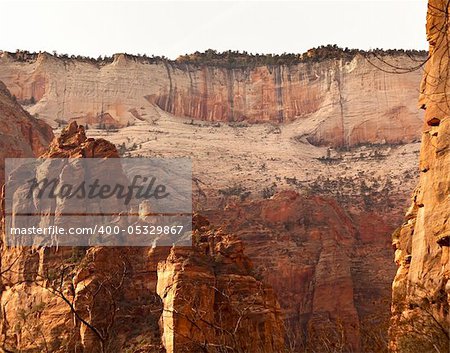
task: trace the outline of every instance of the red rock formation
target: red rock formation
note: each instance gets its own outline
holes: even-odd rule
[[[48,149],[42,156],[42,158],[118,158],[119,156],[115,145],[103,139],[95,139],[86,137],[84,126],[78,124],[74,121],[68,125],[68,127],[62,130],[61,135],[53,140]]]
[[[389,241],[390,226],[379,227],[387,221],[375,213],[356,211],[358,200],[353,200],[352,208],[339,203],[334,199],[316,196],[303,196],[293,192],[282,192],[266,200],[241,202],[229,205],[224,212],[213,212],[208,216],[216,222],[224,222],[225,229],[239,237],[245,243],[245,252],[255,265],[255,271],[274,289],[286,319],[286,340],[298,351],[308,348],[326,352],[341,349],[345,351],[381,351],[385,342],[389,308],[390,282],[396,268],[387,262],[391,255]]]
[[[1,348],[7,351],[47,352],[165,352],[218,352],[225,346],[244,352],[257,347],[260,352],[279,352],[284,344],[282,322],[278,304],[271,290],[253,277],[250,263],[243,253],[242,244],[230,235],[222,235],[210,229],[206,220],[195,216],[196,238],[193,248],[173,249],[162,247],[90,247],[7,248],[3,243],[1,251],[1,293],[0,340]],[[118,158],[116,147],[108,141],[89,139],[85,135],[84,128],[73,122],[51,144],[43,158]],[[189,318],[202,324],[198,330],[186,330],[184,317],[173,319],[175,311],[180,314],[189,313]],[[157,325],[163,312],[161,328]],[[202,287],[198,287],[197,280],[201,280]],[[215,290],[213,298],[207,294]],[[209,289],[208,293],[203,293],[202,288]]]
[[[440,0],[429,0],[427,20],[427,35],[430,46],[430,58],[426,64],[424,77],[421,89],[420,106],[426,110],[420,159],[421,174],[419,184],[413,195],[412,204],[406,215],[404,223],[394,235],[393,242],[395,249],[395,261],[399,267],[393,283],[392,312],[390,331],[391,340],[390,347],[392,352],[404,353],[421,352],[442,352],[450,350],[450,318],[449,314],[450,302],[450,169],[450,113],[449,104],[450,100],[447,90],[449,82],[449,58],[448,54],[450,33],[448,27],[448,13],[450,9],[448,2]]]
[[[1,345],[4,350],[26,350],[30,352],[75,352],[81,350],[87,352],[118,352],[135,347],[152,352],[158,352],[161,345],[161,340],[157,323],[161,312],[161,303],[156,294],[156,263],[167,255],[145,248],[101,248],[63,247],[31,248],[27,247],[13,248],[6,247],[3,242],[1,254],[2,283],[1,300]],[[118,156],[115,146],[107,141],[86,138],[83,127],[74,122],[61,132],[61,136],[54,139],[42,158],[113,158]],[[49,213],[55,213],[55,208],[50,208]]]
[[[243,252],[242,242],[234,237],[208,226],[194,233],[194,249],[173,248],[167,260],[158,266],[158,293],[162,299],[164,308],[161,323],[164,345],[168,353],[177,352],[219,352],[223,349],[235,352],[281,352],[284,348],[283,328],[280,309],[271,289],[253,277],[251,265]]]
[[[302,132],[310,135],[309,142],[320,145],[349,146],[370,142],[375,143],[386,142],[391,143],[412,141],[417,138],[417,130],[420,125],[417,113],[405,106],[404,102],[410,100],[409,84],[419,82],[416,73],[400,79],[392,74],[387,74],[375,69],[361,56],[356,56],[350,63],[339,60],[328,60],[318,63],[308,63],[290,66],[264,66],[251,69],[226,69],[207,66],[200,69],[187,67],[184,73],[168,65],[167,67],[170,84],[157,94],[148,96],[150,101],[155,103],[162,109],[178,116],[185,116],[212,121],[289,122],[299,119],[304,120]],[[388,90],[390,97],[395,97],[396,102],[379,103]],[[371,76],[372,84],[361,87],[361,81],[367,76]],[[387,62],[393,58],[386,58]]]

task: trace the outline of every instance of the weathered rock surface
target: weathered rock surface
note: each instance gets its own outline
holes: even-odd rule
[[[375,352],[382,352],[389,313],[390,282],[396,268],[385,261],[390,255],[389,240],[386,236],[391,226],[379,227],[387,219],[376,219],[375,213],[355,211],[344,207],[331,198],[301,195],[292,191],[280,192],[269,200],[238,202],[228,205],[224,212],[211,212],[208,217],[217,222],[224,222],[223,228],[241,238],[245,245],[245,252],[255,265],[255,271],[274,289],[286,319],[286,339],[296,352],[306,349],[328,352],[333,350]]]
[[[119,156],[115,145],[104,139],[87,138],[86,135],[84,126],[79,125],[75,122],[71,122],[63,131],[62,129],[60,136],[54,139],[46,152],[42,154],[41,158],[118,158]]]
[[[233,70],[219,67],[200,67],[167,63],[151,64],[123,55],[117,55],[112,63],[59,59],[45,53],[24,62],[3,53],[0,74],[27,109],[50,121],[75,119],[90,126],[88,132],[76,126],[76,133],[53,143],[48,156],[95,156],[99,152],[116,155],[106,142],[85,139],[84,135],[103,136],[105,131],[92,129],[96,124],[121,125],[136,121],[136,125],[109,133],[108,138],[132,155],[157,156],[190,155],[195,159],[194,176],[198,177],[196,206],[214,209],[207,214],[215,224],[229,219],[223,230],[243,240],[246,254],[255,265],[257,277],[273,287],[287,322],[287,338],[295,351],[307,347],[358,349],[377,353],[382,350],[390,283],[394,271],[386,235],[400,219],[397,204],[401,204],[414,178],[410,172],[411,161],[415,158],[414,145],[394,146],[389,144],[414,141],[422,124],[420,113],[413,108],[420,76],[417,72],[400,75],[381,72],[359,55],[350,61],[334,60],[290,66],[260,67]],[[117,316],[132,332],[115,327],[111,347],[118,347],[154,351],[164,343],[166,349],[195,349],[240,339],[251,334],[240,331],[234,337],[217,327],[208,329],[209,323],[217,324],[221,315],[227,329],[237,320],[226,311],[239,312],[242,308],[233,300],[227,308],[221,295],[204,298],[188,283],[195,280],[207,293],[218,293],[209,283],[224,285],[222,279],[230,276],[243,287],[232,289],[234,298],[255,302],[255,319],[265,322],[259,328],[248,322],[259,341],[248,343],[276,351],[279,343],[276,319],[280,315],[272,297],[253,276],[236,277],[215,247],[208,244],[209,254],[175,249],[167,260],[168,250],[157,252],[147,249],[135,257],[135,253],[95,248],[80,255],[91,270],[74,273],[70,281],[77,290],[76,303],[81,316],[104,328],[112,318],[103,312],[93,294],[108,277],[103,273],[110,269],[119,274],[124,268],[120,261],[125,261],[127,270],[133,273],[124,285],[130,289],[115,291],[116,297],[132,303],[132,309],[121,307]],[[98,337],[82,323],[65,336],[80,348],[92,351],[100,349]],[[199,312],[209,307],[207,319],[201,330],[192,325],[191,305]],[[381,143],[348,150],[328,150],[320,145],[351,146],[361,143]],[[386,57],[387,61],[400,66],[411,65],[407,57]],[[174,117],[168,113],[200,119],[228,123],[194,122]],[[161,318],[164,340],[154,326],[164,307],[169,308]],[[104,290],[100,299],[109,307],[116,305]],[[146,314],[147,322],[134,322],[131,318],[137,312]],[[222,207],[233,196],[238,202],[223,212]],[[277,126],[267,124],[249,125],[237,121],[283,123]],[[270,198],[272,194],[284,189],[295,189],[301,193],[283,193]],[[197,300],[186,305],[186,289]],[[18,340],[24,344],[36,338],[18,335]],[[60,331],[54,326],[53,332],[62,332],[67,323],[61,320]],[[49,311],[41,316],[50,321],[55,320]],[[239,274],[247,264],[233,266]],[[119,262],[108,265],[106,259],[110,256]],[[162,281],[157,285],[157,263]],[[30,298],[25,297],[16,300],[17,306]],[[184,315],[173,316],[173,307]],[[224,265],[225,277],[216,265]],[[186,337],[187,328],[193,328],[191,336]],[[29,268],[40,255],[29,260]],[[249,289],[256,291],[256,296],[249,296]],[[117,280],[109,282],[117,288]]]
[[[158,284],[157,291],[163,302],[163,314],[161,318],[161,325],[164,345],[168,353],[177,352],[219,352],[223,351],[244,352],[281,352],[284,348],[284,331],[280,308],[271,289],[252,275],[252,268],[248,259],[244,254],[242,242],[235,237],[225,234],[220,230],[206,225],[203,229],[197,229],[194,234],[195,252],[191,249],[173,248],[167,259],[158,265]]]
[[[154,290],[150,291],[151,285],[156,286],[156,263],[152,272],[150,259],[155,257],[147,248],[132,249],[64,247],[29,248],[29,247],[7,248],[3,240],[1,259],[2,277],[1,306],[1,343],[4,350],[25,350],[31,352],[72,352],[76,351],[97,352],[119,352],[121,347],[127,344],[131,347],[138,343],[143,347],[159,350],[160,340],[157,322],[160,314],[160,302]],[[83,127],[72,122],[62,133],[60,137],[54,139],[47,151],[41,156],[45,158],[100,158],[119,157],[114,145],[104,140],[87,139]],[[49,205],[48,213],[57,213],[56,205]]]
[[[316,336],[334,337],[337,332],[342,332],[342,325],[330,325],[329,331],[321,324],[329,319],[311,321],[308,317],[320,317],[326,311],[336,318],[342,310],[340,301],[333,299],[353,293],[352,305],[357,310],[357,317],[351,322],[359,322],[359,329],[353,329],[345,340],[361,346],[365,353],[373,352],[380,353],[387,347],[387,331],[392,280],[396,267],[391,260],[392,256],[390,235],[402,220],[404,210],[397,205],[407,206],[411,190],[417,182],[418,173],[415,167],[418,156],[419,144],[363,146],[347,150],[329,150],[325,147],[316,147],[295,138],[290,125],[275,126],[264,124],[237,126],[233,124],[198,122],[191,123],[189,119],[179,119],[162,112],[162,117],[155,125],[137,124],[108,134],[108,138],[122,148],[125,155],[158,157],[189,156],[194,159],[194,208],[204,211],[214,224],[230,223],[229,232],[243,240],[245,251],[266,283],[270,283],[276,293],[289,328],[296,328],[288,333],[289,339],[297,344],[313,346],[313,340],[306,337],[305,326],[310,322],[309,332],[314,332],[314,326],[323,329]],[[351,277],[338,273],[328,280],[328,271],[320,271],[319,281],[339,289],[324,291],[329,296],[317,296],[318,305],[298,308],[303,299],[310,302],[314,296],[313,289],[322,241],[318,240],[317,233],[321,234],[329,251],[335,243],[328,241],[328,219],[334,224],[336,234],[351,239],[350,245],[337,243],[342,253],[336,255],[349,258]],[[282,222],[269,222],[259,209],[265,205],[276,213],[283,202],[291,214],[286,222],[292,228],[287,230]],[[272,196],[285,190],[295,190],[299,195],[291,201],[288,196]],[[99,137],[106,135],[103,130],[89,129],[87,135]],[[304,217],[305,224],[312,223],[311,227],[296,226],[298,219]],[[302,276],[303,270],[315,276]],[[310,288],[310,292],[302,291],[303,286]],[[348,224],[354,229],[349,233]],[[333,341],[343,343],[340,338]]]
[[[4,158],[27,157],[32,157],[37,156],[44,152],[53,137],[52,129],[47,124],[40,120],[34,118],[21,107],[10,93],[2,82],[0,82],[0,185],[2,185],[4,180]]]
[[[430,59],[427,63],[421,89],[420,106],[426,110],[420,158],[420,167],[421,172],[419,184],[414,193],[412,203],[406,215],[404,223],[394,235],[395,261],[399,267],[393,284],[392,315],[390,330],[391,341],[390,348],[393,352],[403,353],[428,352],[442,352],[450,350],[450,318],[449,314],[450,300],[450,174],[450,121],[449,96],[447,92],[449,81],[449,74],[448,40],[450,36],[448,29],[448,3],[440,0],[429,0],[427,23],[427,35],[430,46]]]
[[[176,115],[211,121],[285,122],[300,121],[293,127],[299,135],[308,136],[310,142],[318,145],[350,146],[366,143],[388,143],[411,142],[419,137],[417,132],[421,124],[420,114],[413,108],[421,73],[414,71],[402,75],[386,72],[392,68],[375,57],[368,59],[358,54],[350,60],[332,59],[286,66],[282,65],[261,66],[235,69],[210,66],[203,66],[167,61],[152,62],[122,54],[115,55],[112,62],[58,58],[46,53],[19,60],[17,55],[4,52],[0,57],[0,77],[16,97],[27,106],[28,111],[41,117],[54,125],[75,119],[80,123],[93,125],[122,126],[135,121],[151,121],[158,116],[156,107]],[[386,54],[382,58],[391,65],[405,67],[415,66],[424,57],[412,58],[403,53],[391,56]]]

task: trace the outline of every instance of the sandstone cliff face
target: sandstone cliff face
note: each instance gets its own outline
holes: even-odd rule
[[[33,118],[16,102],[4,84],[0,81],[0,185],[2,185],[4,180],[4,158],[27,157],[37,156],[44,152],[53,137],[52,129],[42,121]]]
[[[390,283],[395,270],[386,260],[390,254],[388,240],[385,235],[391,228],[378,226],[387,220],[376,219],[376,213],[360,213],[340,205],[334,199],[312,195],[306,196],[292,191],[279,193],[267,200],[241,202],[228,205],[224,212],[212,212],[208,217],[217,222],[224,222],[224,228],[236,235],[245,243],[245,252],[255,265],[255,270],[275,291],[286,320],[286,338],[294,352],[309,351],[330,352],[334,351],[375,352],[383,351],[386,337],[384,333],[389,316]]]
[[[285,122],[299,122],[291,127],[301,136],[307,136],[312,144],[328,144],[336,146],[351,146],[363,143],[392,143],[415,141],[421,121],[419,113],[412,108],[421,75],[416,71],[401,75],[381,71],[375,66],[390,69],[374,56],[368,60],[361,55],[357,55],[351,60],[335,59],[286,66],[280,65],[232,69],[210,66],[200,66],[167,61],[151,63],[121,54],[116,55],[111,63],[94,62],[71,59],[62,59],[43,53],[29,60],[18,60],[6,52],[0,56],[0,78],[20,101],[26,104],[28,110],[55,125],[59,122],[75,119],[82,123],[123,126],[130,122],[146,120],[151,121],[159,117],[157,107],[174,115],[212,121]],[[386,55],[382,58],[392,65],[405,66],[416,66],[416,62],[407,56],[399,54],[395,56]]]
[[[450,260],[449,256],[450,236],[450,151],[450,120],[449,97],[447,92],[449,67],[448,46],[448,3],[440,0],[429,0],[427,23],[427,34],[430,45],[430,59],[427,63],[421,89],[420,106],[426,110],[420,159],[421,174],[419,184],[413,195],[412,204],[406,215],[405,221],[399,231],[394,234],[395,260],[399,267],[393,285],[392,314],[390,333],[392,338],[390,347],[393,352],[442,352],[450,350],[450,318],[449,314],[450,298]]]
[[[232,236],[206,229],[207,221],[196,216],[194,225],[196,240],[192,248],[100,247],[7,248],[3,243],[1,251],[0,346],[4,351],[110,353],[123,352],[222,352],[225,345],[236,351],[247,351],[257,346],[260,352],[279,352],[284,344],[282,322],[279,307],[271,290],[253,277],[251,265],[243,253],[242,244]],[[52,143],[42,158],[115,158],[119,155],[114,145],[103,139],[88,139],[82,126],[72,123]],[[185,330],[190,318],[201,324],[198,330]],[[218,291],[213,300],[202,292],[202,288]],[[201,279],[203,287],[197,287],[196,279]],[[127,219],[132,223],[139,220]],[[192,310],[198,311],[192,316]]]
[[[63,60],[42,53],[36,60],[19,62],[4,53],[0,67],[0,74],[29,111],[54,122],[55,117],[68,120],[75,118],[84,123],[126,124],[129,119],[139,123],[109,136],[117,144],[146,145],[131,153],[153,156],[191,153],[197,161],[197,175],[206,194],[218,197],[238,180],[255,195],[276,182],[280,189],[306,187],[311,198],[287,193],[275,197],[211,212],[208,217],[217,224],[229,219],[225,234],[236,234],[245,243],[245,253],[255,265],[257,276],[274,288],[287,322],[287,338],[295,351],[306,346],[325,350],[332,344],[322,338],[329,337],[335,349],[361,349],[367,352],[378,352],[369,340],[378,334],[367,323],[384,321],[387,306],[381,299],[390,297],[389,282],[393,275],[385,234],[389,233],[398,216],[387,204],[403,200],[402,188],[408,182],[393,162],[386,168],[376,150],[355,152],[351,159],[318,161],[327,151],[307,144],[353,145],[366,142],[389,143],[412,141],[422,123],[411,102],[415,101],[419,74],[396,75],[381,72],[359,56],[348,62],[337,60],[286,67],[262,67],[230,70],[217,67],[200,67],[170,64],[147,64],[119,54],[112,63],[98,64],[74,60]],[[85,251],[25,254],[17,273],[34,273],[38,261],[49,268],[59,266],[61,258],[84,259],[82,265],[66,281],[80,317],[107,331],[111,311],[105,316],[101,303],[108,308],[119,306],[118,325],[110,328],[109,348],[136,351],[166,350],[213,348],[219,343],[242,348],[241,339],[246,335],[259,337],[253,346],[276,351],[279,343],[278,310],[270,292],[252,275],[240,276],[246,267],[239,252],[234,257],[239,260],[234,272],[225,264],[222,251],[208,244],[208,255],[198,248],[195,252],[175,249],[167,259],[170,249],[145,249],[138,253],[96,248]],[[22,296],[14,297],[14,290],[5,292],[5,334],[9,347],[30,347],[46,350],[39,337],[53,337],[56,332],[62,339],[50,344],[92,352],[101,349],[98,336],[82,322],[72,326],[73,316],[63,302],[34,288],[22,290]],[[72,126],[66,137],[54,142],[46,157],[71,155],[79,157],[118,155],[106,141],[87,140],[82,128]],[[214,121],[284,122],[278,129],[265,125],[236,128],[239,124],[184,124],[162,110],[179,115]],[[239,325],[236,335],[225,334],[224,327],[207,328],[223,320],[227,330],[244,316],[237,299],[252,308],[244,312],[256,320],[245,324],[253,330],[245,333]],[[123,273],[126,262],[127,278],[120,290],[114,290],[114,301],[106,289],[95,298],[100,283],[107,281],[113,288],[118,286],[117,278],[110,281],[105,272]],[[396,169],[390,186],[372,185],[367,196],[368,175],[387,172],[389,168]],[[197,330],[186,310],[193,306],[199,312],[208,312],[204,324]],[[232,288],[231,301],[223,298],[227,275],[240,284],[240,288]],[[200,296],[198,289],[188,285],[189,281],[197,282],[201,289],[218,295],[208,299]],[[401,66],[408,66],[403,57],[385,59]],[[141,120],[160,119],[155,129]],[[404,154],[399,150],[388,159],[404,160]],[[234,247],[235,240],[224,237],[223,245]],[[221,145],[225,139],[236,149],[224,149]],[[167,308],[161,318],[162,337],[157,324],[163,308]],[[50,300],[53,309],[40,310]],[[374,155],[373,159],[359,156],[359,152]],[[19,329],[13,331],[11,322],[19,322]],[[187,328],[194,328],[191,336],[185,337]],[[18,278],[12,278],[7,285],[13,287]],[[374,196],[369,193],[380,188],[384,190]],[[43,321],[52,323],[45,327],[37,326]],[[6,263],[11,263],[17,254],[12,254]],[[173,307],[183,315],[174,316]],[[250,183],[250,174],[259,175]],[[22,312],[23,303],[30,304]],[[109,264],[108,258],[118,259]]]
[[[167,259],[158,265],[158,284],[157,291],[163,302],[163,314],[161,318],[163,341],[167,352],[220,352],[224,351],[241,352],[281,352],[284,348],[284,332],[281,316],[281,311],[273,293],[269,287],[253,277],[250,262],[243,252],[243,246],[240,240],[205,224],[201,217],[197,217],[197,229],[194,234],[195,252],[191,249],[173,248]],[[203,229],[198,229],[198,223],[204,224]]]

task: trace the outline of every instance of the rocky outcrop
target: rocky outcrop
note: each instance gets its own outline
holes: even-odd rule
[[[106,140],[102,139],[87,138],[86,135],[84,126],[79,125],[75,122],[71,122],[68,127],[62,130],[60,136],[54,139],[48,148],[46,152],[41,155],[42,158],[118,158],[119,156],[115,145]]]
[[[161,318],[161,324],[164,345],[168,353],[177,352],[220,352],[224,351],[243,352],[281,352],[284,348],[284,335],[280,308],[271,289],[252,275],[252,268],[248,259],[244,254],[242,242],[235,237],[225,234],[219,229],[208,226],[201,217],[197,217],[197,224],[204,224],[203,229],[194,231],[194,249],[173,248],[166,261],[159,264],[158,271],[158,284],[157,291],[163,302],[163,314]]]
[[[45,151],[53,136],[52,129],[45,123],[34,118],[21,107],[2,82],[0,82],[0,185],[4,184],[5,158],[16,158],[25,157],[32,158],[38,156]],[[1,268],[5,270],[8,266],[12,269],[7,274],[2,270],[0,279],[2,294],[2,309],[0,315],[3,326],[7,322],[6,311],[12,308],[16,317],[8,323],[13,327],[10,337],[12,341],[19,339],[17,333],[23,330],[25,336],[35,337],[40,334],[34,330],[28,331],[21,323],[28,319],[28,310],[37,310],[40,303],[48,298],[47,293],[37,293],[33,303],[27,302],[27,291],[25,283],[28,279],[27,274],[29,269],[34,266],[38,266],[36,259],[37,252],[31,252],[23,253],[21,249],[11,249],[1,255]],[[14,293],[10,291],[3,292],[10,280],[14,281],[17,285]],[[37,321],[30,321],[29,330]],[[0,208],[2,219],[3,211],[3,204]],[[20,257],[21,261],[12,260]],[[2,335],[2,343],[4,336]]]
[[[448,42],[450,35],[448,28],[448,3],[440,0],[429,0],[427,23],[427,35],[430,46],[430,59],[427,63],[421,89],[420,106],[426,110],[420,159],[421,174],[419,184],[414,193],[412,203],[406,215],[405,222],[394,235],[393,242],[395,249],[395,261],[399,267],[393,283],[392,312],[390,331],[391,340],[390,347],[392,352],[404,353],[423,352],[442,352],[450,350],[450,318],[449,314],[450,300],[450,225],[449,221],[450,211],[450,121],[449,96],[447,92],[449,67]]]
[[[243,253],[242,244],[234,237],[214,230],[205,219],[196,216],[194,224],[196,242],[192,248],[144,247],[7,247],[3,240],[1,251],[0,345],[4,351],[117,353],[123,352],[221,352],[231,346],[236,351],[247,351],[256,347],[262,352],[280,352],[284,343],[280,309],[272,291],[253,276],[251,264]],[[87,138],[83,127],[73,122],[52,143],[41,158],[115,158],[119,155],[114,145],[105,140]],[[192,319],[198,329],[185,329]],[[146,221],[128,216],[127,222]],[[248,337],[254,337],[249,343]]]
[[[4,159],[9,158],[30,157],[37,156],[44,152],[53,137],[52,129],[47,124],[40,120],[34,118],[21,107],[10,93],[2,82],[0,82],[0,186],[4,181]]]
[[[156,284],[156,263],[165,256],[146,248],[127,249],[123,248],[48,247],[7,247],[4,239],[2,243],[1,258],[2,287],[0,303],[1,307],[1,330],[0,337],[1,347],[6,351],[23,350],[30,352],[73,352],[77,351],[94,352],[120,352],[121,346],[125,349],[136,346],[157,352],[161,344],[158,326],[161,303],[155,292]],[[101,158],[118,157],[117,151],[114,145],[104,140],[86,139],[83,127],[72,122],[62,133],[60,137],[54,139],[47,151],[41,156],[45,158]],[[52,214],[56,210],[52,208],[47,211]]]
[[[316,62],[301,62],[289,65],[270,65],[241,67],[237,68],[175,62],[166,60],[150,61],[121,54],[115,54],[113,62],[89,61],[56,57],[44,52],[28,60],[20,60],[15,56],[5,52],[0,57],[0,78],[32,114],[36,114],[54,125],[76,119],[80,123],[105,127],[126,125],[135,121],[150,121],[159,118],[158,108],[178,116],[213,121],[234,122],[238,121],[286,123],[295,121],[299,123],[292,126],[300,136],[307,136],[311,143],[319,145],[350,146],[367,143],[397,143],[413,141],[419,137],[417,132],[421,124],[420,114],[412,108],[421,74],[414,71],[400,75],[389,72],[393,66],[410,67],[417,65],[417,60],[426,59],[421,56],[411,58],[405,54],[382,54],[382,60],[374,56],[367,57],[358,54],[349,58],[329,58]]]

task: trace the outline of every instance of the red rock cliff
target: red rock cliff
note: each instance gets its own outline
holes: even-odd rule
[[[163,342],[167,352],[219,352],[223,350],[237,352],[281,352],[284,348],[284,332],[280,309],[272,290],[252,275],[253,270],[248,258],[244,255],[242,242],[234,236],[226,234],[220,229],[208,226],[202,218],[197,215],[194,237],[195,249],[173,248],[167,259],[158,265],[158,282],[157,291],[163,302],[163,313],[161,319],[161,327],[163,331]]]
[[[421,89],[420,106],[426,110],[420,158],[420,180],[404,222],[400,229],[394,234],[395,260],[399,267],[393,285],[392,314],[390,331],[392,352],[404,353],[423,352],[447,352],[450,348],[450,318],[449,314],[450,298],[450,218],[450,97],[448,92],[449,78],[449,42],[448,15],[450,8],[447,1],[439,0],[430,0],[428,5],[427,26],[427,35],[430,46],[430,58],[427,63]]]
[[[37,156],[44,152],[53,137],[52,129],[47,124],[40,120],[34,118],[21,107],[10,93],[2,82],[0,82],[0,185],[3,185],[4,175],[4,158],[29,157]]]
[[[245,251],[255,265],[255,270],[275,291],[286,321],[286,338],[290,346],[298,350],[327,352],[336,350],[360,352],[383,351],[385,345],[387,324],[389,317],[389,300],[391,279],[395,272],[394,266],[387,262],[391,254],[388,234],[391,229],[388,223],[388,216],[378,215],[376,210],[359,212],[339,204],[336,200],[322,196],[302,195],[292,191],[280,192],[268,200],[238,202],[228,205],[224,211],[212,212],[210,216],[215,222],[225,222],[224,227],[231,233],[238,235],[245,245]],[[358,200],[352,199],[352,207],[356,208]]]

